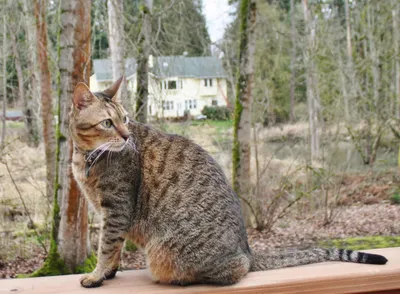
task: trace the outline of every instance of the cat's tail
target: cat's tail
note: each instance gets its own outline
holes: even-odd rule
[[[318,248],[309,250],[288,252],[283,254],[271,255],[253,252],[252,257],[253,255],[250,271],[259,271],[289,267],[322,262],[327,261],[339,261],[372,264],[378,264],[383,265],[388,261],[384,256],[350,250],[338,249],[322,249]]]

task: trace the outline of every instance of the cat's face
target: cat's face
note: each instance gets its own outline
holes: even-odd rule
[[[128,126],[129,121],[127,113],[120,103],[120,92],[119,90],[122,79],[122,77],[108,89],[100,93],[92,93],[84,83],[79,83],[75,89],[73,99],[73,106],[70,115],[70,132],[75,145],[82,150],[87,151],[98,149],[99,150],[107,150],[117,152],[123,150],[130,142]]]

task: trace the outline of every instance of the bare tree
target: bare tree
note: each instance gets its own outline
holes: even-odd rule
[[[113,80],[118,80],[121,76],[125,76],[125,46],[124,42],[123,11],[123,0],[108,0],[108,9],[109,31],[109,42],[111,57],[112,64]],[[128,96],[127,87],[127,83],[122,83],[121,94],[121,99],[125,108],[130,112],[133,110],[130,98]]]
[[[29,137],[29,141],[36,145],[38,141],[38,139],[35,122],[33,115],[33,112],[28,102],[28,98],[25,92],[23,72],[21,64],[21,60],[18,48],[16,34],[13,30],[9,33],[11,34],[10,38],[11,40],[12,50],[14,55],[14,59],[15,67],[17,73],[18,87],[19,98],[23,105],[24,119],[26,128],[28,132]],[[18,31],[17,27],[13,28]],[[15,19],[17,17],[14,15]]]
[[[314,74],[315,69],[312,60],[314,52],[314,39],[315,33],[312,22],[311,18],[311,14],[308,5],[308,0],[302,0],[303,5],[305,25],[305,33],[307,40],[307,47],[304,51],[304,59],[306,70],[307,99],[309,118],[310,140],[310,146],[311,158],[315,158],[319,156],[319,147],[320,143],[318,129],[318,110],[319,106],[318,104],[319,100],[317,96],[316,89],[316,80]]]
[[[25,93],[25,97],[27,104],[24,111],[28,124],[32,126],[33,137],[33,142],[36,146],[39,142],[39,130],[40,114],[38,113],[40,109],[39,105],[41,88],[38,68],[36,38],[36,23],[33,11],[34,2],[27,0],[23,0],[23,14],[24,12],[23,20],[26,37],[26,49],[29,53],[27,55],[28,71],[26,71],[28,75],[28,82],[29,86],[27,91]]]
[[[46,162],[46,194],[49,199],[53,198],[54,192],[55,166],[55,137],[53,121],[53,110],[52,95],[51,78],[48,60],[47,45],[47,33],[46,14],[47,0],[36,0],[35,5],[35,12],[37,31],[37,50],[40,69],[41,98],[43,135],[45,148]]]
[[[393,31],[393,36],[394,54],[395,58],[394,71],[394,79],[395,93],[396,117],[400,122],[400,68],[399,45],[399,32],[400,28],[398,19],[400,15],[400,5],[398,1],[393,0],[392,3],[393,9],[392,7]],[[398,154],[398,168],[400,172],[400,147],[399,145]]]
[[[254,82],[254,64],[255,42],[256,8],[256,0],[242,0],[240,6],[240,32],[239,55],[239,66],[236,87],[236,99],[235,106],[234,129],[233,156],[233,184],[235,190],[242,199],[242,211],[246,226],[251,225],[251,219],[249,203],[249,198],[251,178],[251,170],[250,166],[251,156],[251,119]]]
[[[7,72],[6,68],[7,54],[7,36],[6,17],[4,13],[3,18],[3,69],[2,74],[3,86],[2,97],[3,95],[2,116],[2,130],[0,146],[0,150],[2,150],[4,146],[6,131],[6,119],[7,97],[7,75],[6,77]]]
[[[399,45],[399,31],[400,29],[399,22],[398,18],[400,17],[400,3],[396,0],[392,1],[393,9],[392,7],[393,29],[393,43],[394,47],[395,65],[395,73],[394,77],[395,81],[394,80],[395,90],[395,97],[397,104],[396,111],[396,115],[399,120],[400,118],[400,68]]]
[[[345,0],[346,25],[346,30],[347,52],[347,64],[349,65],[346,67],[352,71],[352,52],[351,31],[350,16],[349,5],[348,0]],[[345,80],[343,75],[342,74],[343,80],[343,92],[344,104],[345,118],[348,123],[350,118],[349,105],[349,100],[346,81]]]
[[[294,0],[290,0],[290,10],[291,32],[291,40],[292,44],[291,65],[290,63],[291,71],[291,78],[290,99],[290,119],[291,123],[293,123],[295,119],[294,110],[295,99],[296,75],[295,65],[296,55],[296,33],[295,16],[294,11],[295,7]]]
[[[152,30],[151,23],[151,17],[153,4],[153,0],[143,0],[142,11],[142,28],[139,41],[138,48],[139,55],[137,65],[137,80],[136,103],[136,119],[141,122],[146,123],[147,121],[148,89],[149,57],[150,53],[151,37]]]

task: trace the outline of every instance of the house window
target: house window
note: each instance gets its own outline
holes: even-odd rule
[[[174,106],[173,101],[163,101],[162,104],[163,110],[173,110]]]
[[[177,89],[177,81],[168,81],[168,89]]]
[[[183,81],[181,80],[177,81],[179,82],[179,88],[182,89],[183,89]]]
[[[213,98],[212,101],[212,106],[218,106],[218,102],[217,99]]]
[[[197,107],[197,100],[193,99],[195,100],[185,100],[185,107],[186,111],[188,109],[196,109]]]
[[[204,79],[204,86],[207,87],[212,87],[213,86],[212,79]]]

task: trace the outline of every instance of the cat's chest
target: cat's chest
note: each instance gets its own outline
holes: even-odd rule
[[[91,173],[88,177],[85,170],[85,161],[82,155],[78,154],[74,154],[73,157],[72,171],[75,179],[84,195],[92,204],[97,210],[100,210],[100,205],[102,194],[98,186],[98,179],[94,173],[94,168]]]

